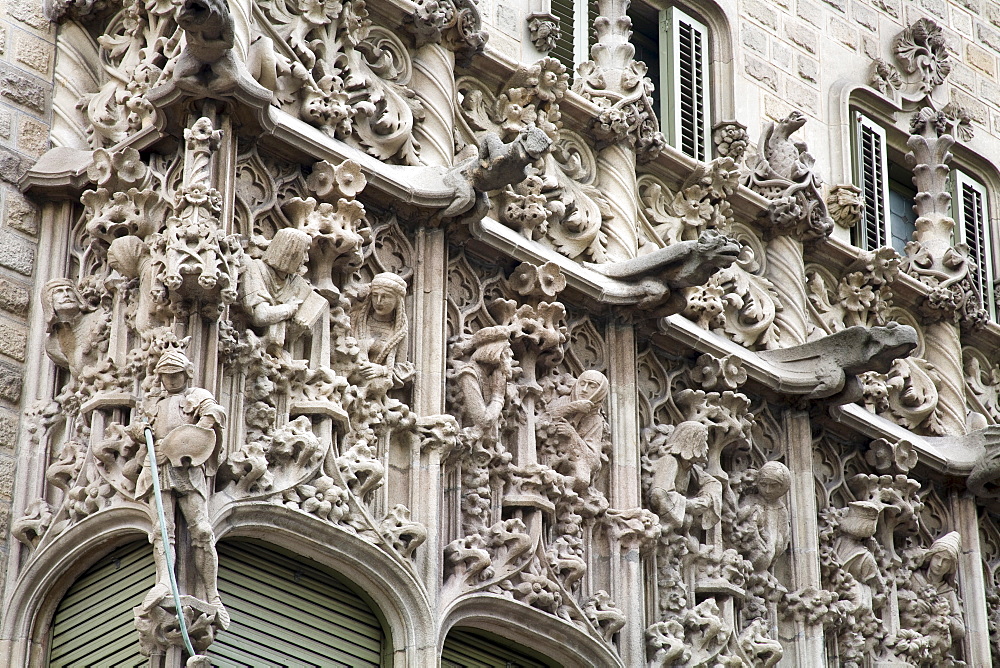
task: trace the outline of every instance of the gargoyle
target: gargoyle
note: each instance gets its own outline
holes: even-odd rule
[[[551,147],[551,140],[544,131],[534,126],[528,126],[523,129],[516,138],[509,143],[504,143],[496,133],[488,133],[480,140],[477,155],[462,162],[449,170],[444,177],[446,183],[456,188],[456,200],[442,213],[445,218],[470,212],[469,217],[476,220],[481,219],[488,212],[489,200],[486,193],[519,183],[527,177],[526,170],[529,165],[544,155]]]
[[[891,322],[883,327],[854,326],[814,341],[783,349],[759,352],[760,356],[780,369],[785,377],[792,382],[785,388],[788,393],[806,394],[808,399],[833,398],[834,405],[854,402],[861,397],[861,385],[856,376],[866,371],[888,372],[895,359],[908,356],[917,345],[916,331],[909,326]],[[811,381],[799,389],[797,381]]]
[[[610,278],[634,284],[634,293],[637,304],[641,309],[650,311],[650,317],[665,317],[685,309],[687,301],[681,289],[705,284],[711,276],[721,269],[728,267],[738,259],[742,247],[736,242],[715,230],[704,230],[697,240],[679,242],[633,259],[607,264],[585,263],[587,267]]]
[[[185,31],[187,42],[174,67],[172,80],[179,88],[194,94],[204,92],[219,94],[232,92],[237,86],[240,76],[233,48],[235,41],[233,18],[226,0],[184,0],[175,9],[175,19],[179,27]]]
[[[973,447],[981,452],[967,479],[967,487],[978,497],[986,499],[995,499],[1000,498],[1000,425],[992,425],[983,429],[975,431],[961,437],[941,437],[953,439],[968,447]]]

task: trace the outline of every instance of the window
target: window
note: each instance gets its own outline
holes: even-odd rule
[[[967,244],[969,251],[970,272],[974,287],[982,301],[982,305],[989,315],[990,319],[995,320],[995,300],[992,287],[993,283],[990,236],[987,192],[984,186],[964,173],[956,170],[954,174],[955,188],[953,214],[956,220],[957,242]]]
[[[915,230],[915,216],[913,206],[916,193],[913,187],[911,173],[905,167],[889,159],[885,129],[859,112],[855,112],[853,146],[855,184],[860,188],[863,201],[865,206],[861,223],[855,228],[853,243],[869,251],[884,246],[891,246],[902,255]]]
[[[596,9],[596,3],[588,0],[551,0],[551,13],[560,19],[560,35],[551,54],[566,66],[567,70],[572,73],[575,69],[576,64],[590,59],[589,49],[592,42],[593,23],[597,16]]]
[[[660,121],[661,128],[669,143],[691,157],[701,160],[710,159],[711,133],[711,114],[708,82],[709,62],[709,40],[707,27],[675,6],[659,11],[638,1],[629,8],[628,15],[632,21],[633,34],[631,40],[636,50],[635,58],[647,64],[647,76],[654,82],[654,110]]]

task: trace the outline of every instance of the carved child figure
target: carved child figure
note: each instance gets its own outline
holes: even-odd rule
[[[242,301],[253,325],[266,328],[264,340],[270,352],[275,353],[299,334],[312,327],[328,304],[325,300],[313,291],[309,283],[298,273],[306,259],[311,240],[308,234],[300,230],[284,227],[276,232],[262,258],[249,261],[242,282]],[[289,332],[289,320],[293,331]]]
[[[62,278],[50,280],[45,284],[42,295],[43,307],[47,325],[46,353],[58,366],[69,369],[73,378],[79,378],[85,367],[96,361],[97,347],[105,322],[104,313],[86,310],[76,286],[72,280]]]
[[[748,495],[741,500],[737,514],[737,525],[743,529],[746,542],[747,556],[753,567],[754,571],[759,573],[769,569],[777,557],[787,549],[790,539],[789,513],[784,498],[790,487],[790,472],[784,464],[776,461],[769,461],[759,468],[756,477],[757,494]]]
[[[153,433],[167,532],[171,544],[175,543],[175,519],[178,508],[185,521],[190,535],[194,566],[205,591],[206,601],[218,609],[223,626],[229,622],[217,588],[218,562],[213,529],[207,514],[208,480],[218,469],[224,456],[222,449],[222,433],[225,423],[225,412],[207,389],[188,387],[194,372],[193,364],[182,352],[169,350],[162,354],[154,369],[163,392],[146,399],[143,409]],[[145,463],[136,484],[136,499],[147,498],[152,509],[154,502],[152,472],[149,466],[144,431],[145,423],[137,421],[131,425],[131,434],[141,445],[137,456]],[[159,521],[154,519],[153,545],[157,569],[157,586],[147,600],[169,592],[168,566],[160,533]]]
[[[385,272],[376,275],[371,282],[368,296],[352,314],[353,334],[358,341],[362,354],[359,363],[359,375],[363,380],[370,381],[380,377],[387,379],[392,387],[398,388],[413,375],[413,365],[407,361],[408,345],[408,324],[404,301],[407,288],[405,280],[393,273]]]
[[[584,492],[592,484],[594,475],[600,470],[604,459],[604,449],[608,436],[608,424],[601,411],[609,389],[608,379],[599,371],[589,370],[582,373],[574,385],[569,397],[556,400],[543,418],[553,425],[563,444],[553,465],[556,470],[572,478],[571,486],[578,492]]]

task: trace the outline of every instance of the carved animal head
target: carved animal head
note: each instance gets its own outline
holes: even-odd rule
[[[216,31],[228,21],[230,12],[226,0],[182,0],[177,6],[175,13],[175,20],[183,30],[192,30],[202,33],[211,33]]]
[[[713,274],[718,270],[728,267],[738,260],[743,248],[738,242],[715,230],[705,230],[699,236],[697,243],[697,252],[702,261],[701,265],[706,273],[704,280],[693,284],[697,285],[703,284]]]
[[[889,322],[885,327],[872,327],[868,332],[868,336],[861,358],[866,370],[872,370],[882,373],[887,373],[895,360],[899,358],[906,357],[916,348],[918,343],[916,331],[912,327],[894,322]]]
[[[786,138],[799,129],[806,123],[807,118],[803,113],[797,110],[793,110],[788,116],[777,123],[777,129],[779,135]]]

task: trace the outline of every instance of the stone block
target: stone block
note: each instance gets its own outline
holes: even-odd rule
[[[745,0],[743,7],[745,14],[752,18],[771,30],[776,32],[778,25],[778,19],[777,12],[766,3],[759,0]]]
[[[824,27],[823,22],[824,11],[820,6],[809,0],[800,0],[797,4],[797,16],[802,19],[821,29]]]
[[[0,277],[0,309],[17,316],[26,317],[29,309],[30,298],[30,294],[27,287],[3,277]]]
[[[6,25],[0,25],[0,54],[6,53],[7,47],[7,35],[8,33]]]
[[[50,88],[36,77],[21,73],[8,64],[0,63],[0,96],[8,100],[40,114],[47,113]]]
[[[771,120],[779,120],[787,117],[794,109],[784,100],[771,95],[766,95],[764,101],[764,113],[765,117]]]
[[[872,3],[874,7],[894,19],[900,19],[902,15],[900,0],[874,0]]]
[[[14,476],[16,460],[10,456],[0,455],[0,500],[9,501],[12,499],[12,495],[14,484]]]
[[[877,32],[879,25],[879,17],[877,12],[870,8],[858,4],[854,4],[851,12],[854,19],[859,25],[873,32]]]
[[[17,361],[22,362],[25,360],[25,356],[27,340],[27,328],[23,325],[4,319],[0,319],[0,353],[8,356]]]
[[[23,0],[15,0],[12,2],[8,2],[6,7],[8,15],[27,26],[39,31],[47,33],[53,32],[53,25],[44,15],[41,2],[34,2]]]
[[[766,56],[768,49],[768,43],[769,37],[767,32],[751,24],[746,24],[741,27],[741,36],[744,46],[756,52]]]
[[[0,147],[0,180],[15,184],[19,181],[20,177],[25,173],[30,166],[31,161],[15,152],[5,148]]]
[[[978,14],[982,12],[982,0],[953,0],[953,3],[966,9],[973,13]],[[988,2],[992,2],[992,0],[987,0]]]
[[[952,28],[967,38],[972,36],[973,32],[973,18],[971,14],[953,7],[951,13],[951,22]]]
[[[948,5],[946,0],[919,0],[919,7],[941,19],[947,20],[948,16]]]
[[[989,104],[995,107],[1000,107],[1000,85],[993,81],[982,79],[980,82],[980,97]]]
[[[35,157],[40,157],[49,147],[49,126],[31,118],[23,117],[21,122],[18,134],[17,146],[20,151],[28,155]]]
[[[818,83],[819,71],[819,61],[804,55],[799,55],[797,59],[798,73],[801,78],[812,83]]]
[[[862,48],[866,56],[874,60],[874,59],[883,57],[883,55],[878,39],[872,35],[863,33],[861,36],[862,44]]]
[[[0,448],[5,448],[12,451],[15,448],[18,428],[18,416],[9,410],[0,409]]]
[[[995,51],[1000,52],[1000,34],[996,30],[992,29],[981,23],[977,23],[976,30],[976,37],[979,43],[987,46]]]
[[[987,106],[979,99],[953,87],[951,90],[951,101],[967,109],[973,121],[983,125],[987,124],[989,119]]]
[[[13,112],[7,108],[0,108],[0,139],[8,140],[11,138],[13,123]]]
[[[847,0],[823,0],[824,3],[843,13],[847,13]]]
[[[793,43],[812,54],[818,53],[818,33],[814,30],[806,26],[805,22],[794,20],[789,20],[785,22],[785,36]]]
[[[949,77],[948,81],[954,85],[964,89],[970,92],[976,91],[976,72],[962,63],[954,63],[953,69]]]
[[[5,277],[0,277],[0,309],[17,316],[26,317],[29,309],[30,299],[30,294],[27,286],[22,285]]]
[[[30,34],[25,32],[18,32],[14,42],[13,53],[15,60],[42,76],[46,77],[50,76],[51,63],[54,56],[54,45]]]
[[[2,399],[15,404],[19,402],[23,384],[23,370],[11,364],[0,362],[0,399]]]
[[[966,45],[966,57],[965,61],[969,66],[978,70],[992,77],[996,75],[996,57],[987,51],[973,44],[970,43]]]
[[[856,50],[859,42],[859,31],[851,25],[851,23],[836,17],[831,17],[829,24],[829,33],[832,37],[843,45],[853,50]]]
[[[770,65],[758,59],[748,55],[746,59],[745,71],[749,76],[765,85],[772,90],[777,91],[778,87],[778,74],[776,69]]]
[[[0,265],[25,276],[31,276],[35,260],[35,246],[29,241],[6,229],[0,231]]]
[[[788,79],[785,89],[786,98],[792,106],[802,111],[815,116],[819,116],[819,94],[813,89],[796,80]]]
[[[992,24],[1000,27],[1000,5],[989,1],[983,8],[982,16]]]
[[[4,192],[5,208],[5,219],[10,227],[32,236],[37,235],[39,220],[39,213],[37,207],[29,201],[18,191],[8,187]]]
[[[778,41],[773,41],[771,51],[771,63],[789,72],[793,68],[794,54],[792,50],[789,46]]]

